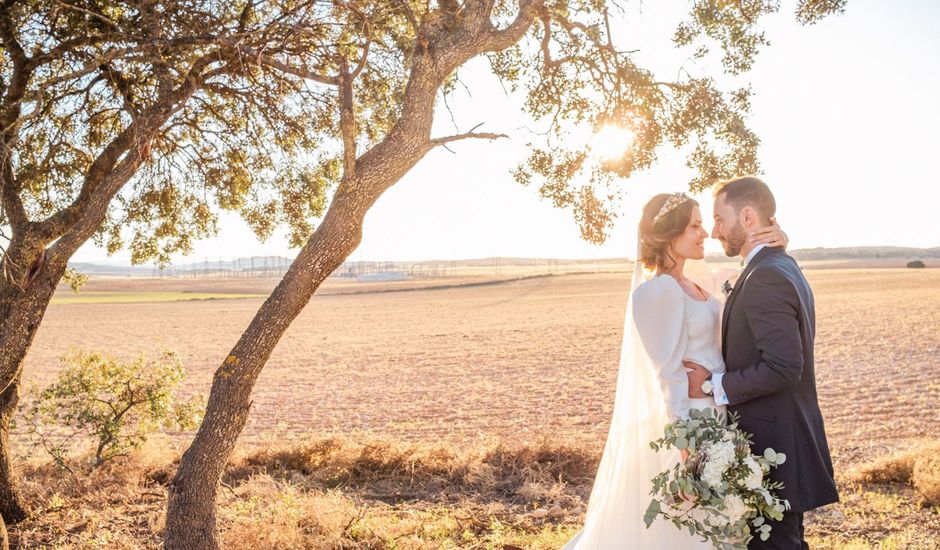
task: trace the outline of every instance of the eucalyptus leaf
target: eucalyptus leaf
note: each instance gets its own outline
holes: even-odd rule
[[[660,502],[654,499],[650,503],[648,507],[644,516],[644,522],[647,528],[649,528],[661,510]]]

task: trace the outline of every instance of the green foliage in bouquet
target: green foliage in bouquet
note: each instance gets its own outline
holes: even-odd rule
[[[672,448],[689,450],[689,458],[653,478],[652,499],[643,520],[648,529],[659,515],[693,535],[697,535],[723,550],[744,548],[753,537],[751,527],[764,541],[770,537],[771,528],[766,519],[780,520],[789,503],[775,496],[775,492],[783,487],[782,483],[769,481],[769,470],[784,463],[786,456],[768,448],[761,457],[751,453],[751,435],[739,429],[735,415],[726,418],[715,409],[691,410],[689,418],[676,420],[665,427],[664,437],[649,444],[656,451]]]
[[[146,361],[143,355],[132,361],[126,362],[94,352],[75,351],[63,357],[66,366],[52,383],[40,392],[34,388],[23,411],[27,435],[41,446],[61,467],[68,468],[68,459],[73,443],[82,439],[93,439],[95,468],[142,445],[156,429],[185,430],[196,428],[202,416],[204,399],[200,394],[184,400],[176,397],[173,392],[185,375],[181,361],[175,353],[166,351],[155,361]]]

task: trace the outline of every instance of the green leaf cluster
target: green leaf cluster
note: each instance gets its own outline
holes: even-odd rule
[[[138,448],[157,430],[189,430],[195,428],[201,420],[204,407],[201,394],[182,399],[174,393],[185,374],[181,361],[175,353],[167,351],[154,360],[148,362],[142,354],[130,362],[88,351],[73,351],[62,358],[66,366],[58,374],[53,382],[40,391],[34,388],[21,412],[27,435],[39,444],[61,466],[68,467],[73,447],[83,439],[93,441],[93,468]]]

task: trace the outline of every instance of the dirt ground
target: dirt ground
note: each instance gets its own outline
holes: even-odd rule
[[[256,386],[253,409],[243,440],[248,444],[274,432],[290,435],[327,432],[366,433],[409,440],[444,440],[467,445],[484,435],[520,441],[535,441],[547,434],[589,447],[602,448],[611,411],[629,276],[623,272],[545,276],[494,284],[479,278],[437,281],[447,288],[373,292],[433,282],[385,283],[329,283],[322,294],[316,294],[279,343]],[[940,417],[940,349],[940,270],[874,269],[806,270],[817,297],[817,373],[821,404],[837,464],[877,455],[935,433]],[[261,304],[259,297],[216,300],[148,303],[53,304],[48,310],[24,369],[26,383],[47,383],[61,366],[58,358],[72,346],[126,356],[172,348],[181,354],[188,372],[186,391],[207,391],[213,373]],[[256,282],[191,279],[171,283],[164,279],[156,290],[215,292],[253,292],[275,282]],[[155,286],[137,281],[120,283],[126,290],[153,291]],[[95,281],[90,288],[116,290],[105,281]]]

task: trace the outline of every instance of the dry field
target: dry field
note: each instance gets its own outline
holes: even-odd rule
[[[243,440],[248,448],[266,445],[273,436],[282,442],[335,433],[363,442],[378,438],[420,444],[431,442],[464,451],[494,440],[519,445],[560,445],[577,449],[593,461],[602,448],[612,404],[629,273],[601,272],[537,277],[499,283],[482,277],[399,283],[328,283],[296,320],[278,346],[257,383],[252,414]],[[867,487],[846,474],[857,465],[940,436],[940,336],[940,269],[821,269],[806,271],[817,297],[817,372],[820,397],[845,502],[811,518],[808,528],[819,548],[864,548],[879,540],[882,548],[929,548],[940,544],[938,510],[919,506],[915,495],[905,486]],[[47,383],[59,367],[58,357],[73,346],[128,356],[169,348],[180,352],[188,369],[187,391],[206,391],[213,373],[263,300],[243,298],[139,303],[57,303],[50,306],[26,364],[26,382]],[[88,291],[264,294],[274,283],[255,280],[137,280],[94,280]],[[589,489],[589,476],[582,476],[561,493],[583,497]],[[530,541],[522,546],[550,548],[554,540],[539,529],[540,544]],[[578,505],[560,523],[569,530],[578,523]],[[446,288],[414,288],[438,284]]]

